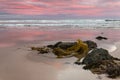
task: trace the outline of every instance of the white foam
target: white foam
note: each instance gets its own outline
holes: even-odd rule
[[[110,52],[112,52],[116,50],[117,49],[116,45],[112,44],[103,43],[99,44],[98,48],[99,46],[99,48],[103,48],[109,51]]]
[[[38,26],[36,27],[44,26],[49,27],[53,26],[62,27],[62,28],[66,26],[67,27],[71,28],[75,28],[80,27],[78,28],[83,28],[87,29],[85,28],[90,29],[88,28],[92,29],[90,28],[94,29],[101,28],[106,28],[119,29],[120,27],[120,21],[107,21],[100,19],[97,20],[87,19],[73,20],[75,19],[71,20],[0,20],[0,26],[3,27],[8,27],[6,28],[10,27],[14,27],[13,26],[18,28],[19,27],[23,27],[21,26],[26,27],[31,27]]]

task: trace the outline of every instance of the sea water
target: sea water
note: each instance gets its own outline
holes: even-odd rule
[[[71,20],[0,20],[0,28],[29,28],[27,27],[32,28],[40,28],[44,29],[48,28],[52,29],[53,28],[60,28],[62,29],[65,28],[63,29],[68,28],[80,28],[87,29],[102,28],[106,28],[119,29],[120,27],[120,20],[113,20],[97,19],[81,19],[77,20],[79,19],[75,20],[73,19]]]

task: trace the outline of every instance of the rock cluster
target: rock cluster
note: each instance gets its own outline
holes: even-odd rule
[[[88,69],[92,72],[96,74],[106,74],[111,78],[115,78],[120,76],[120,59],[114,57],[110,55],[108,51],[102,48],[97,48],[97,44],[93,41],[90,40],[84,41],[79,40],[75,42],[57,42],[56,44],[44,46],[45,47],[31,47],[32,50],[36,50],[39,51],[39,54],[42,54],[51,52],[59,58],[74,57],[78,58],[76,62],[74,63],[79,64],[83,64],[86,65],[82,68],[86,69]],[[106,39],[108,38],[98,37],[98,39]],[[82,62],[78,62],[83,58],[84,56],[84,58]]]

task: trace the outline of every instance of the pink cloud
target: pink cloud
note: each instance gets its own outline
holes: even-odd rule
[[[84,16],[107,16],[107,14],[111,16],[117,15],[120,16],[120,9],[119,11],[120,5],[120,1],[116,0],[59,0],[61,1],[55,0],[10,0],[12,1],[6,0],[0,0],[0,10],[1,12],[5,12],[14,14],[31,15],[48,15],[65,14],[70,14]],[[109,12],[113,12],[111,14],[107,13]]]

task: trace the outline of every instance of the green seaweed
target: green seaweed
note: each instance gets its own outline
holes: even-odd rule
[[[82,60],[80,59],[86,56],[88,52],[89,48],[88,50],[88,45],[80,40],[78,40],[76,44],[71,47],[70,47],[65,50],[62,49],[58,47],[53,49],[53,53],[59,58],[68,57],[73,57],[73,56],[78,58],[77,62],[78,61]]]
[[[49,48],[44,46],[45,47],[31,47],[31,50],[35,50],[40,52],[38,53],[44,54],[45,53],[49,53],[50,51],[50,49]]]
[[[57,58],[61,58],[74,57],[78,58],[77,61],[78,63],[81,59],[81,58],[85,57],[88,53],[89,49],[88,50],[88,45],[82,41],[81,40],[77,40],[77,41],[74,45],[69,47],[65,49],[63,49],[58,46],[57,46],[53,48],[45,47],[47,46],[41,47],[31,47],[31,50],[35,50],[40,52],[38,53],[44,54],[42,53],[47,53],[51,51],[53,51],[51,52],[57,56]]]

